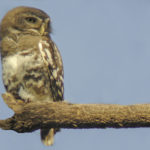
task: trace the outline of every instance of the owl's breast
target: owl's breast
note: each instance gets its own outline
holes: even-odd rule
[[[41,61],[41,57],[36,54],[36,52],[33,53],[33,51],[31,54],[30,50],[26,50],[18,52],[17,52],[11,55],[3,57],[2,60],[3,76],[4,77],[7,79],[9,79],[9,76],[15,75],[18,76],[24,75],[22,74],[25,73],[29,68],[33,68],[35,64],[38,64],[40,66],[44,64],[40,63]]]
[[[49,80],[46,68],[44,64],[41,56],[37,51],[31,49],[27,49],[29,50],[20,51],[12,55],[3,57],[2,59],[3,77],[3,81],[7,91],[11,93],[18,98],[18,97],[27,100],[25,99],[30,99],[31,101],[39,99],[39,100],[44,99],[50,99],[51,95],[50,91],[49,90],[50,85],[49,84]]]

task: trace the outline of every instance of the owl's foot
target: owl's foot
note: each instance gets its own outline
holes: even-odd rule
[[[24,103],[30,103],[31,101],[29,98],[25,100],[24,99]]]

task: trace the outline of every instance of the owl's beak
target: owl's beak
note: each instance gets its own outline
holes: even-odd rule
[[[43,35],[44,35],[45,31],[45,23],[43,23],[40,28],[40,34]]]
[[[44,24],[43,22],[40,28],[40,33],[43,37],[43,35],[48,35],[49,33],[49,25],[50,19],[49,18],[45,19]]]

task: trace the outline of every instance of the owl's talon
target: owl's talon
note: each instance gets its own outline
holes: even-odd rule
[[[30,103],[31,101],[29,98],[23,101],[26,103]]]

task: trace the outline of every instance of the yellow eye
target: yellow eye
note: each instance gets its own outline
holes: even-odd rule
[[[24,19],[28,22],[32,23],[36,23],[37,21],[37,19],[33,17],[27,17]]]

